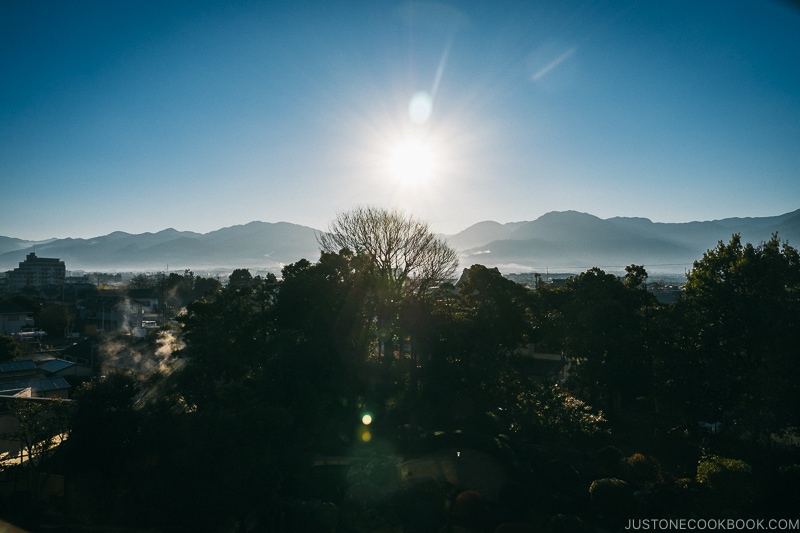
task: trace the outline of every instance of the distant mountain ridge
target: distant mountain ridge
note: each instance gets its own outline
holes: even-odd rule
[[[460,250],[465,264],[478,263],[497,266],[504,271],[562,269],[582,271],[595,265],[610,270],[621,269],[630,264],[643,264],[650,272],[681,272],[688,268],[708,250],[715,247],[719,241],[727,242],[735,232],[741,234],[743,241],[756,244],[770,239],[773,233],[778,233],[779,238],[797,247],[800,242],[800,209],[793,212],[778,216],[757,218],[731,218],[713,221],[680,223],[655,223],[645,218],[616,217],[604,220],[592,215],[573,211],[549,212],[533,221],[504,224],[481,222],[447,238],[451,245]]]
[[[119,232],[88,239],[76,239],[70,238],[36,242],[0,237],[0,271],[13,269],[33,250],[40,257],[56,257],[65,261],[68,270],[152,271],[191,269],[196,270],[223,268],[245,268],[278,271],[282,264],[306,257],[316,260],[319,254],[316,236],[318,231],[304,226],[282,222],[276,223],[252,222],[247,224],[229,227],[203,234],[169,228],[155,233],[132,234]]]
[[[494,221],[479,222],[454,235],[440,235],[460,252],[462,267],[478,263],[507,272],[517,272],[554,270],[579,271],[595,266],[611,271],[619,270],[632,263],[645,265],[649,272],[683,272],[719,241],[727,242],[735,232],[741,234],[744,241],[756,244],[768,240],[774,232],[797,248],[800,241],[800,209],[778,216],[754,218],[731,218],[712,221],[680,223],[655,223],[645,218],[618,217],[602,219],[590,214],[573,211],[548,212],[535,220],[502,224]],[[221,268],[245,268],[278,272],[283,265],[305,258],[314,262],[319,258],[318,229],[285,222],[270,223],[256,222],[228,227],[204,234],[169,228],[155,233],[132,234],[119,232],[89,239],[58,239],[42,241],[30,241],[0,236],[0,271],[12,270],[33,250],[39,257],[56,257],[65,261],[68,270],[111,271],[154,271],[191,269],[197,272]]]

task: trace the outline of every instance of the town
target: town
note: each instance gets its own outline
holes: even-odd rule
[[[367,209],[348,214],[321,243],[319,261],[300,260],[283,268],[281,277],[236,269],[223,280],[185,272],[68,275],[64,261],[29,254],[3,283],[0,379],[0,487],[1,517],[30,530],[71,530],[86,527],[149,531],[605,531],[621,529],[634,518],[791,518],[800,482],[798,375],[793,356],[798,339],[798,252],[776,238],[754,246],[734,236],[699,258],[681,287],[650,283],[644,267],[631,264],[620,277],[595,267],[567,277],[533,274],[502,275],[497,269],[475,264],[457,271],[458,258],[444,243],[395,212]],[[372,227],[367,243],[353,237]],[[382,246],[406,251],[385,256]]]

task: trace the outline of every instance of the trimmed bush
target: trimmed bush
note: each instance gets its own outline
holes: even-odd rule
[[[631,517],[635,506],[633,492],[627,482],[616,478],[603,478],[592,482],[589,489],[590,497],[594,511],[606,526],[618,527]]]
[[[627,481],[641,488],[649,488],[662,480],[660,464],[652,457],[644,455],[640,453],[635,453],[624,460]]]
[[[752,504],[756,495],[756,485],[751,466],[747,463],[741,460],[717,456],[703,457],[698,463],[696,480],[709,490],[708,504],[714,508],[708,510],[708,512],[718,511],[739,512],[744,508]]]

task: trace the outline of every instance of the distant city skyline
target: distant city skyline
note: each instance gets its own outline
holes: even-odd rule
[[[135,234],[172,228],[203,233],[252,221],[289,222],[323,230],[337,213],[364,204],[398,208],[429,223],[434,231],[451,235],[485,219],[503,223],[533,220],[547,212],[575,210],[601,217],[643,217],[662,223],[781,215],[800,208],[800,9],[794,3],[772,0],[649,3],[637,2],[390,2],[370,2],[76,2],[36,1],[7,4],[0,26],[0,235],[30,240],[95,237],[119,230]]]

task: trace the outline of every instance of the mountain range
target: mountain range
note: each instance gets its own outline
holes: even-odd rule
[[[730,218],[712,221],[679,223],[655,223],[645,218],[617,217],[606,219],[574,211],[550,212],[532,221],[516,222],[503,224],[491,221],[477,223],[454,235],[439,235],[460,253],[462,267],[480,263],[506,272],[555,271],[579,272],[594,266],[610,271],[620,271],[628,264],[643,264],[650,273],[682,273],[720,241],[727,242],[735,232],[740,234],[743,241],[756,244],[767,240],[775,233],[796,248],[800,239],[800,209],[778,216],[750,218]],[[13,269],[32,251],[40,257],[56,257],[66,262],[67,270],[108,271],[178,271],[188,268],[200,273],[205,270],[245,268],[278,272],[282,265],[304,258],[314,261],[319,258],[318,229],[285,222],[274,223],[252,222],[203,234],[169,229],[154,233],[132,234],[119,232],[88,239],[59,239],[32,241],[0,236],[0,271]]]
[[[478,263],[497,266],[504,272],[539,271],[559,269],[574,272],[597,266],[609,271],[621,270],[632,263],[644,265],[649,272],[678,273],[691,268],[693,261],[701,259],[704,252],[716,246],[719,241],[728,242],[734,233],[740,234],[743,241],[757,244],[770,239],[773,233],[797,247],[800,242],[800,209],[777,217],[733,218],[701,222],[675,223],[655,223],[645,218],[619,217],[604,219],[588,214],[571,211],[548,213],[533,221],[503,224],[489,221],[476,224],[449,238],[450,244],[461,252],[462,262],[466,265]]]

